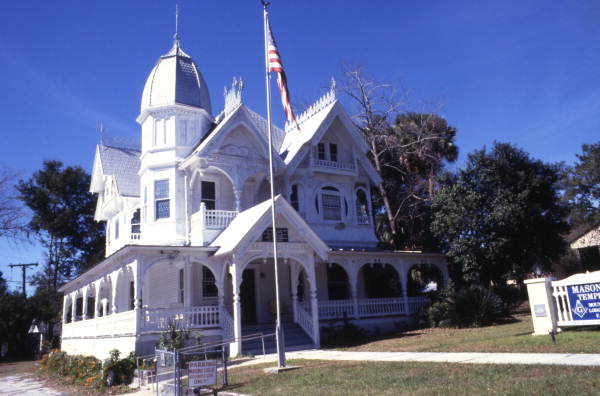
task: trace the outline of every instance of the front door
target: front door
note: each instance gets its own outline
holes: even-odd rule
[[[257,322],[256,313],[256,304],[255,281],[255,269],[247,269],[243,271],[242,279],[242,283],[240,287],[240,294],[242,314],[242,324],[254,324]]]

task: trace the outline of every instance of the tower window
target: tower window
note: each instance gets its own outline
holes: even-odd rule
[[[156,180],[154,183],[155,212],[155,219],[170,218],[170,210],[169,187],[169,180]]]

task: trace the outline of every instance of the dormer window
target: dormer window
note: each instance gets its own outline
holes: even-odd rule
[[[338,155],[337,144],[331,143],[329,145],[330,161],[335,162],[337,162]]]
[[[326,160],[325,148],[325,144],[323,143],[318,143],[317,148],[317,158],[320,160]]]
[[[156,180],[154,183],[155,212],[155,219],[157,220],[170,217],[170,210],[169,187],[169,179],[165,180]]]
[[[338,160],[338,148],[337,144],[333,143],[322,143],[317,143],[317,159],[322,161],[326,161],[337,162]]]

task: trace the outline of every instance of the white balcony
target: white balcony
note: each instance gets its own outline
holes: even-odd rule
[[[216,210],[207,210],[203,202],[198,212],[194,213],[191,217],[191,244],[197,246],[204,246],[210,243],[218,236],[220,232],[226,228],[237,215],[238,211]]]
[[[323,169],[339,170],[349,172],[355,172],[356,168],[355,163],[350,163],[334,161],[318,159],[313,156],[312,161],[313,167]]]

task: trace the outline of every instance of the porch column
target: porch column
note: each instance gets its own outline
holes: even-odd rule
[[[63,303],[62,322],[63,324],[67,323],[68,312],[67,311],[68,305],[67,300],[68,302],[68,296],[69,295],[65,294],[63,296]]]
[[[241,211],[241,198],[242,190],[235,189],[234,191],[235,201],[235,210],[239,212]]]
[[[95,290],[94,311],[94,317],[97,318],[100,316],[100,297],[101,281],[99,280],[94,283]]]
[[[82,290],[82,320],[84,320],[88,319],[88,301],[87,294],[89,286],[84,286]]]
[[[241,313],[241,308],[240,289],[242,274],[238,263],[232,263],[230,266],[230,271],[232,278],[233,308],[233,319],[234,335],[235,341],[230,344],[230,356],[239,356],[242,352],[242,344],[241,339],[242,335],[241,320],[242,320]]]
[[[313,327],[313,340],[317,348],[320,348],[320,335],[319,318],[318,305],[317,290],[311,286],[311,292],[310,290],[311,300],[311,304]]]
[[[184,260],[184,307],[189,307],[193,306],[192,299],[193,294],[192,291],[193,283],[192,266],[187,256]]]
[[[293,319],[294,323],[297,323],[297,311],[298,297],[297,293],[298,287],[298,280],[300,272],[299,266],[295,261],[290,265],[291,281],[291,291],[292,303]],[[289,260],[288,258],[284,258],[284,264],[288,264]]]
[[[111,312],[112,314],[116,314],[118,309],[116,301],[117,294],[118,272],[119,270],[115,271],[111,274],[111,280],[112,280],[111,284],[112,288],[111,293],[112,291],[111,306]]]
[[[71,304],[72,308],[71,317],[71,321],[74,322],[76,321],[76,310],[77,296],[76,292],[73,292],[71,295]]]
[[[399,266],[395,267],[398,272],[400,275],[401,284],[404,304],[404,314],[406,315],[410,315],[408,295],[407,285],[408,283],[407,279],[408,275],[406,271],[406,267],[405,265],[401,265]]]
[[[351,298],[353,306],[353,310],[354,314],[353,317],[359,319],[358,292],[358,273],[360,270],[360,265],[357,269],[355,265],[352,265],[349,272],[344,265],[344,270],[346,270],[348,274],[350,284],[351,294]]]
[[[317,292],[317,288],[316,273],[314,256],[310,254],[310,260],[307,267],[311,270],[306,274],[309,278],[310,288],[311,306],[313,326],[313,340],[317,348],[320,348],[320,337],[319,314]]]

